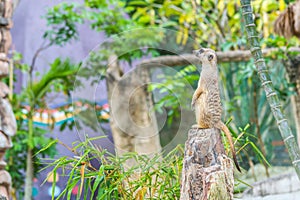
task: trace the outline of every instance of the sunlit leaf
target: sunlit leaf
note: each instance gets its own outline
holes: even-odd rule
[[[234,1],[230,1],[227,5],[228,14],[231,18],[235,13],[235,2]]]
[[[284,0],[279,0],[279,10],[282,11],[285,9],[286,5]]]

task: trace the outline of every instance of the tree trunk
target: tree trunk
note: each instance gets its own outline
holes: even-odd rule
[[[231,159],[226,156],[221,139],[220,130],[214,128],[210,129],[190,129],[188,135],[188,139],[185,144],[185,152],[183,164],[181,186],[181,193],[180,200],[205,200],[209,199],[218,200],[228,200],[233,199],[234,178],[233,175],[233,164]]]
[[[296,88],[295,89],[296,95],[292,96],[291,101],[293,109],[292,109],[294,113],[295,122],[297,134],[298,145],[300,148],[300,56],[297,56],[293,58],[289,58],[285,63],[285,66],[289,79],[290,82],[294,84],[295,84]]]
[[[32,151],[29,147],[27,153],[26,167],[26,171],[25,188],[25,193],[24,200],[32,200],[32,187],[33,181],[32,183],[33,177],[33,168],[32,155]]]
[[[297,132],[297,140],[299,148],[300,148],[300,94],[298,90],[297,95],[294,96],[293,95],[291,100],[294,114],[296,130]],[[299,87],[300,86],[299,82],[297,87]],[[298,75],[299,77],[300,75],[300,74]]]
[[[28,122],[28,140],[27,149],[28,147],[27,153],[26,166],[25,185],[25,189],[24,200],[32,200],[32,187],[33,181],[32,183],[33,177],[33,172],[34,170],[32,154],[32,147],[33,149],[31,142],[33,141],[32,136],[33,138],[33,117],[32,119],[33,114],[34,113],[30,112]],[[33,108],[34,106],[32,105],[29,107]]]
[[[118,61],[116,56],[111,56],[109,59],[109,63],[106,77],[108,92],[108,99],[110,107],[110,123],[114,140],[116,151],[119,156],[126,152],[136,152],[139,154],[153,154],[161,151],[161,147],[160,143],[156,118],[153,107],[152,95],[147,91],[147,85],[150,81],[149,73],[147,69],[139,66],[127,74],[123,75],[122,71],[119,66]],[[133,163],[128,163],[129,167],[135,164]]]

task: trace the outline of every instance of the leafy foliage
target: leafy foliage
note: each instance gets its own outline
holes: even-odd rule
[[[32,93],[34,99],[38,100],[43,98],[47,92],[51,92],[52,90],[56,90],[56,92],[62,91],[63,92],[67,94],[72,90],[73,85],[72,85],[75,79],[76,72],[78,71],[79,67],[79,66],[72,63],[71,63],[69,59],[67,59],[63,61],[58,58],[57,57],[51,65],[50,63],[50,68],[47,73],[45,73],[39,81],[32,84],[32,88],[29,88],[33,91],[27,93]]]
[[[226,49],[241,49],[246,45],[246,41],[243,35],[244,30],[240,26],[241,19],[240,6],[239,1],[229,0],[225,0],[215,1],[211,0],[205,1],[190,1],[178,0],[150,1],[128,0],[125,8],[126,10],[132,18],[145,26],[154,25],[173,29],[179,32],[178,33],[176,43],[186,46],[188,37],[193,37],[196,42],[193,46],[205,46],[220,50],[226,45]],[[277,1],[275,0],[269,0],[265,1],[261,0],[253,1],[254,12],[256,15],[257,30],[263,30],[263,34],[264,38],[273,37],[273,23],[278,15],[279,11],[283,11],[286,7],[286,3],[282,0]],[[293,39],[292,43],[299,43]]]
[[[100,31],[105,31],[106,34],[109,35],[117,34],[125,30],[124,28],[129,26],[134,22],[129,19],[126,19],[124,10],[122,1],[115,1],[111,0],[105,1],[92,1],[86,0],[84,5],[72,2],[70,3],[63,2],[49,9],[46,15],[44,16],[47,21],[48,27],[49,25],[49,30],[45,33],[44,37],[49,39],[59,45],[64,44],[71,39],[76,39],[78,35],[77,25],[83,23],[86,19],[91,23],[91,28]]]
[[[38,109],[42,110],[47,108],[47,95],[52,92],[69,92],[72,90],[74,77],[78,69],[78,65],[74,65],[67,59],[63,61],[57,58],[52,64],[48,72],[43,75],[39,81],[32,83],[28,83],[26,88],[24,88],[20,94],[14,94],[13,98],[12,105],[17,121],[17,132],[12,141],[14,145],[13,148],[7,150],[6,156],[8,160],[8,164],[7,167],[10,172],[13,179],[13,185],[19,197],[22,198],[25,178],[24,172],[26,168],[26,163],[28,148],[32,149],[34,155],[54,140],[48,133],[52,126],[48,127],[47,129],[34,126],[30,130],[30,121],[37,112]],[[56,153],[55,145],[53,148],[47,148],[38,155],[32,158],[33,160],[34,176],[36,176],[38,171],[42,166],[37,162],[40,158],[53,157]],[[30,69],[24,64],[17,63],[16,66],[17,67],[28,73]],[[15,59],[21,59],[21,55],[15,57]],[[52,125],[54,125],[56,121],[52,121]],[[32,135],[28,134],[32,131]]]
[[[157,199],[178,199],[180,194],[180,179],[182,166],[183,150],[181,146],[179,146],[165,156],[162,160],[160,155],[155,155],[150,158],[145,155],[138,155],[135,153],[127,153],[121,157],[117,157],[102,149],[95,145],[96,141],[102,138],[89,138],[84,142],[76,143],[71,147],[67,147],[76,155],[72,157],[65,156],[55,160],[48,160],[48,167],[53,167],[52,173],[54,177],[58,170],[62,170],[64,176],[68,176],[68,183],[57,199],[71,199],[71,191],[77,184],[80,189],[76,199],[103,199],[107,200],[112,199],[142,199],[146,198]],[[138,164],[131,168],[126,167],[127,162],[134,162]],[[98,169],[91,163],[101,163]],[[57,184],[53,181],[53,188]]]
[[[54,6],[53,8],[49,9],[48,8],[48,13],[45,17],[47,21],[47,26],[51,25],[51,29],[47,30],[44,34],[43,37],[48,40],[52,43],[62,46],[63,45],[70,41],[70,40],[75,39],[78,37],[78,33],[76,29],[77,25],[77,23],[83,23],[81,16],[82,13],[77,13],[79,5],[75,3],[70,4],[64,3],[62,3],[58,6]]]
[[[161,73],[157,78],[161,79],[161,83],[153,83],[148,86],[148,90],[151,92],[157,92],[161,95],[154,95],[160,97],[155,98],[154,107],[160,114],[166,109],[170,111],[167,113],[168,117],[168,125],[172,125],[171,124],[174,118],[179,116],[181,109],[190,109],[190,100],[186,96],[188,91],[187,86],[192,85],[196,86],[195,82],[199,79],[199,75],[195,73],[197,69],[193,65],[182,67],[177,71],[179,72],[174,72],[174,70],[169,71],[168,69],[163,70],[164,73]]]
[[[23,195],[24,183],[25,180],[24,175],[24,169],[26,169],[26,160],[27,150],[28,138],[28,134],[27,129],[23,128],[26,122],[23,122],[23,126],[18,119],[18,126],[19,128],[16,134],[17,135],[13,137],[12,141],[14,145],[11,149],[7,150],[6,157],[8,162],[7,169],[9,171],[13,181],[12,186],[16,192],[20,199]],[[48,132],[47,130],[39,128],[40,127],[35,127],[34,130],[35,136],[32,140],[31,144],[34,146],[33,151],[36,152],[54,140],[50,137],[45,137]],[[53,148],[49,148],[44,151],[36,157],[36,160],[42,158],[48,157],[52,157],[56,155],[56,151],[55,147]],[[39,162],[35,162],[34,165],[35,170],[34,175],[35,177],[42,166],[39,163]]]

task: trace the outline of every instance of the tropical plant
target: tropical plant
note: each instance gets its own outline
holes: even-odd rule
[[[49,148],[38,155],[35,154],[37,152],[53,140],[50,135],[46,138],[45,136],[55,124],[55,119],[49,115],[48,117],[52,119],[49,122],[49,127],[45,128],[39,127],[34,125],[33,117],[38,115],[38,110],[43,110],[48,108],[47,99],[47,95],[54,92],[60,93],[61,92],[67,93],[72,90],[74,77],[78,69],[78,65],[73,64],[67,59],[63,61],[57,58],[50,66],[49,70],[41,77],[39,81],[33,82],[33,80],[29,80],[26,87],[22,90],[20,94],[14,94],[12,103],[17,120],[18,128],[16,136],[13,139],[14,147],[8,150],[6,156],[8,159],[8,169],[11,173],[13,180],[13,186],[18,194],[19,198],[22,198],[23,192],[22,188],[25,180],[25,195],[24,199],[31,199],[32,189],[32,181],[41,167],[38,162],[39,158],[48,156],[53,157],[56,152],[55,147]],[[17,63],[15,59],[16,67],[23,70],[23,72],[29,74],[31,70],[26,64]],[[21,55],[19,54],[14,58],[21,59]],[[26,169],[26,173],[21,172]],[[12,158],[18,157],[18,159],[14,159]]]
[[[275,121],[269,113],[271,112],[270,108],[266,105],[267,101],[265,95],[262,95],[262,90],[258,87],[256,74],[256,70],[252,61],[248,62],[220,63],[220,75],[222,78],[222,84],[224,88],[222,92],[226,100],[225,108],[226,110],[226,118],[233,116],[234,122],[231,126],[236,130],[240,127],[244,127],[248,122],[251,126],[248,131],[256,135],[258,145],[261,150],[263,155],[270,161],[274,156],[272,142],[274,139],[274,134],[280,134],[274,131],[273,135],[269,134],[275,125]],[[284,100],[283,103],[285,107],[289,103],[289,98],[293,93],[292,91],[293,87],[289,84],[285,78],[286,73],[282,63],[268,59],[267,65],[272,66],[270,69],[270,73],[273,78],[276,90]],[[264,162],[265,167],[267,176],[268,174],[268,165]],[[258,162],[254,155],[252,162]],[[251,151],[246,152],[251,156]]]
[[[96,144],[103,138],[103,136],[92,138],[87,138],[83,141],[76,141],[70,147],[58,140],[54,140],[37,153],[41,153],[57,143],[61,144],[69,150],[72,155],[68,156],[63,156],[57,159],[46,158],[41,161],[46,166],[40,171],[51,168],[51,176],[56,177],[57,173],[67,178],[67,183],[61,193],[55,199],[70,199],[76,197],[76,199],[105,199],[103,200],[117,199],[179,199],[180,195],[180,185],[181,175],[184,153],[183,146],[179,145],[169,152],[163,152],[164,156],[160,154],[155,154],[150,157],[146,155],[139,155],[134,152],[124,154],[121,156],[116,156]],[[254,135],[248,132],[250,126],[247,125],[242,128],[238,128],[238,132],[231,130],[234,134],[238,136],[237,142],[243,144],[239,150],[245,152],[247,159],[251,159],[247,153],[250,147],[263,160],[267,162],[262,154],[253,141]],[[54,197],[54,189],[57,183],[54,181],[52,184],[52,200]],[[77,195],[72,194],[73,189],[77,187],[80,189]],[[129,167],[125,163],[136,161],[136,165]],[[246,184],[237,179],[236,185]],[[229,144],[226,144],[229,150]]]
[[[240,1],[226,0],[215,1],[211,0],[205,1],[197,1],[193,0],[189,1],[179,0],[150,1],[128,0],[125,9],[130,16],[144,26],[153,25],[172,29],[178,31],[177,39],[177,43],[183,45],[188,45],[192,47],[188,40],[189,37],[193,37],[195,42],[193,45],[197,47],[202,46],[210,47],[219,50],[223,48],[228,49],[243,49],[245,44],[241,42],[240,34],[241,36],[243,32],[239,24],[241,17],[240,10]],[[283,11],[286,6],[286,2],[283,0],[275,1],[277,0],[258,0],[253,2],[253,8],[256,14],[256,21],[258,28],[263,30],[263,34],[264,38],[273,37],[273,29],[272,25],[278,15],[278,11]],[[294,38],[292,41],[298,43]]]

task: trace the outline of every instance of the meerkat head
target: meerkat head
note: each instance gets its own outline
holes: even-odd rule
[[[207,48],[202,48],[198,50],[194,50],[193,53],[195,56],[199,58],[202,63],[209,63],[215,61],[215,63],[217,59],[215,51],[211,49]]]

